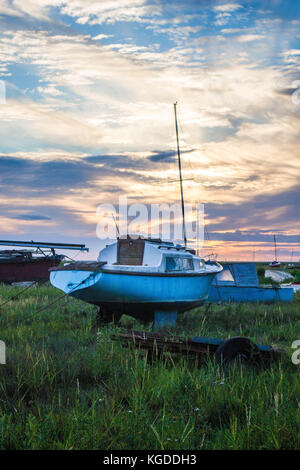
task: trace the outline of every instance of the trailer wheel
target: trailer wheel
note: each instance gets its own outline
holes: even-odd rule
[[[258,347],[252,341],[245,337],[234,337],[227,340],[218,347],[215,354],[217,363],[220,365],[225,366],[235,361],[238,361],[242,364],[254,364],[258,365],[260,361],[260,353]]]

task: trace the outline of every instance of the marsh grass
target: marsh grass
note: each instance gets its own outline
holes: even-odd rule
[[[237,365],[226,372],[219,369],[212,358],[207,358],[198,369],[192,359],[166,354],[164,358],[149,365],[146,357],[133,347],[125,349],[117,342],[111,341],[110,335],[119,329],[111,325],[95,332],[94,323],[96,308],[67,297],[43,312],[35,314],[37,310],[58,298],[62,293],[47,285],[29,289],[19,298],[7,304],[0,311],[0,339],[6,341],[7,365],[0,365],[0,449],[253,449],[300,449],[300,390],[299,367],[291,363],[291,343],[300,337],[300,297],[296,298],[293,304],[253,305],[217,305],[205,306],[181,316],[173,333],[183,336],[211,336],[225,339],[237,335],[247,336],[257,342],[285,347],[287,354],[285,358],[262,369],[242,368]],[[20,288],[0,286],[0,303],[16,294]],[[139,322],[124,318],[125,325],[131,322],[136,330],[144,328]]]

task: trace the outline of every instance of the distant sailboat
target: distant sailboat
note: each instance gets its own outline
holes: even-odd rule
[[[293,258],[294,250],[292,249],[291,253],[291,257],[290,264],[289,262],[287,268],[294,268],[295,266],[295,264],[293,262]]]
[[[277,258],[277,248],[276,241],[276,237],[274,234],[274,246],[275,256],[275,260],[270,263],[269,266],[272,267],[280,267],[280,263]]]

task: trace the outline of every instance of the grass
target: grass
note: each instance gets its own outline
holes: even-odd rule
[[[22,296],[0,308],[0,339],[6,342],[8,364],[0,366],[0,449],[199,449],[300,449],[300,390],[299,367],[291,363],[291,343],[300,337],[300,296],[292,304],[254,305],[219,305],[205,306],[181,316],[174,332],[182,336],[211,336],[225,339],[231,336],[241,335],[249,337],[257,342],[284,347],[288,353],[286,357],[261,370],[237,367],[224,374],[210,358],[201,368],[196,368],[192,360],[182,357],[174,358],[167,355],[164,360],[148,365],[145,357],[134,349],[124,350],[118,342],[111,342],[110,335],[118,329],[111,325],[96,332],[93,326],[97,308],[67,297],[47,310],[34,314],[37,310],[58,298],[62,293],[48,285],[29,289]],[[0,304],[18,292],[20,288],[0,286]],[[134,322],[135,329],[143,328],[141,324]]]
[[[291,269],[286,271],[291,274],[294,278],[295,283],[296,282],[300,282],[300,269]]]

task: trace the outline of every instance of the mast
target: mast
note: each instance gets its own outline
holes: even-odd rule
[[[112,215],[116,228],[118,235],[117,239],[118,238],[119,240],[120,236],[120,233],[118,224],[115,217],[113,213],[112,214]]]
[[[58,249],[66,249],[84,251],[89,251],[89,249],[83,244],[76,244],[58,243],[54,243],[27,241],[22,241],[4,240],[0,240],[0,245],[8,246],[31,247],[41,248]]]
[[[277,250],[276,241],[276,237],[274,234],[274,241],[275,255],[275,261],[277,261]]]
[[[179,175],[180,179],[181,199],[182,215],[183,231],[184,243],[185,249],[187,246],[187,240],[186,233],[185,218],[184,203],[183,190],[182,173],[181,164],[180,151],[179,142],[178,131],[177,116],[176,105],[177,107],[177,102],[174,103],[175,124],[176,133],[177,149],[178,159]]]

